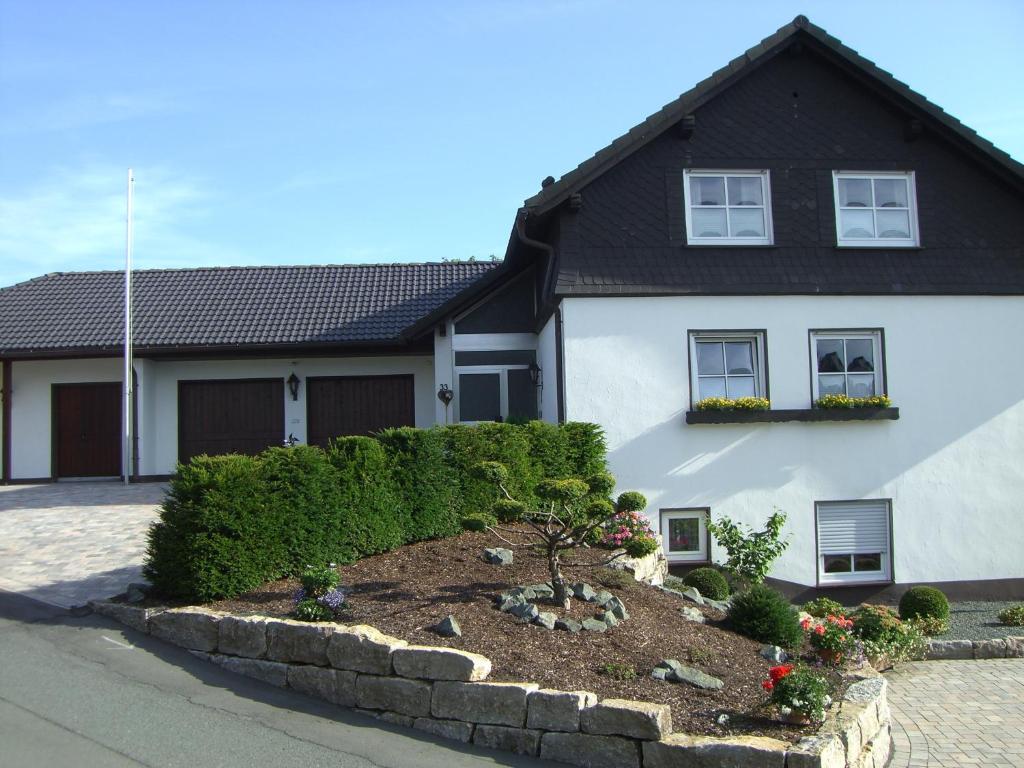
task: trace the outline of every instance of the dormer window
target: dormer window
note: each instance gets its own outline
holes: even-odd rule
[[[684,173],[684,194],[687,242],[691,245],[772,245],[772,231],[769,177],[768,171],[731,171],[691,170]]]
[[[914,173],[858,172],[833,171],[838,245],[848,247],[914,247],[919,245]]]

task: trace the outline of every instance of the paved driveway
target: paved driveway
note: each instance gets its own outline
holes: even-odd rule
[[[994,659],[970,661],[933,661],[909,663],[886,675],[890,682],[889,699],[893,715],[894,755],[889,768],[958,768],[962,766],[990,766],[994,768],[1024,768],[1024,659]]]
[[[0,588],[65,608],[84,604],[90,599],[110,596],[122,592],[129,582],[138,580],[146,543],[146,534],[166,490],[165,484],[149,483],[129,485],[111,482],[64,482],[37,486],[0,486]]]

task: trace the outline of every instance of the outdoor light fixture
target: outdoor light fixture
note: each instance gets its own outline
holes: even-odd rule
[[[531,362],[528,368],[530,376],[534,386],[541,387],[543,383],[542,376],[542,371],[536,362]]]
[[[441,384],[441,385],[437,393],[437,398],[443,403],[446,408],[450,405],[454,397],[454,392],[449,388],[447,384]]]
[[[300,382],[300,380],[293,371],[286,381],[290,393],[293,401],[297,401]]]

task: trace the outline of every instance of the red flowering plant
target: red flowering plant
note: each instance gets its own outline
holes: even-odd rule
[[[823,675],[806,667],[784,664],[769,668],[769,678],[762,682],[763,689],[770,694],[769,703],[778,708],[784,719],[808,722],[823,720],[824,710],[831,702],[829,683]]]
[[[657,548],[658,542],[647,518],[638,511],[630,511],[624,510],[616,513],[605,525],[602,532],[601,545],[613,549],[624,548],[630,557],[639,557],[649,554]]]
[[[824,619],[816,621],[812,618],[804,618],[801,622],[801,626],[807,635],[810,645],[822,653],[822,657],[831,656],[831,660],[838,663],[844,656],[855,648],[856,640],[850,631],[853,627],[853,621],[842,615],[829,614]]]

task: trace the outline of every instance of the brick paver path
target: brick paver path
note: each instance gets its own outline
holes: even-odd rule
[[[1024,768],[1024,659],[995,659],[971,661],[932,661],[908,663],[887,674],[889,682],[889,700],[892,711],[894,752],[889,768],[957,768],[963,766],[983,766],[995,768]]]
[[[165,484],[145,483],[129,485],[107,482],[72,482],[33,486],[0,486],[0,589],[18,593],[65,608],[81,605],[94,598],[108,597],[123,591],[129,582],[138,581],[146,543],[146,534],[166,490]]]

